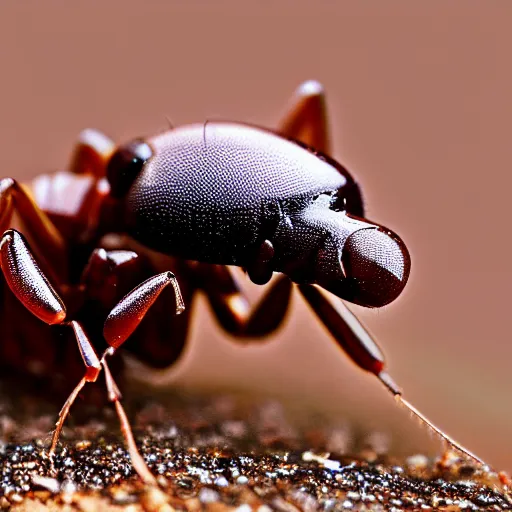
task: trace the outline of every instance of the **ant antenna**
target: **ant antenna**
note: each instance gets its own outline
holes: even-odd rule
[[[402,391],[393,380],[387,372],[382,372],[376,376],[394,396],[397,402],[414,414],[417,418],[433,432],[443,439],[445,442],[455,450],[462,453],[474,461],[481,465],[486,465],[484,461],[457,442],[451,437],[444,432],[432,422],[415,407],[402,396]]]
[[[175,126],[169,117],[166,114],[165,118],[169,126],[170,131],[175,129]]]
[[[203,125],[203,141],[206,148],[206,126],[210,120],[206,119]]]

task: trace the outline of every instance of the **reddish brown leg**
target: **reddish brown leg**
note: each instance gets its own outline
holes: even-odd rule
[[[109,400],[114,403],[120,422],[122,431],[134,469],[145,483],[156,485],[156,480],[150,471],[146,463],[138,450],[129,421],[120,400],[122,398],[118,387],[115,382],[104,357],[101,362],[103,366],[105,374],[106,384],[108,392]]]
[[[126,250],[112,250],[108,251],[103,248],[98,248],[93,251],[85,268],[82,273],[80,282],[86,293],[87,298],[92,299],[97,303],[101,305],[103,310],[109,311],[128,290],[136,283],[141,281],[140,275],[142,263],[138,254],[132,251]]]
[[[228,267],[217,265],[210,265],[206,268],[201,269],[202,286],[206,293],[213,310],[218,320],[224,329],[238,337],[262,337],[277,329],[284,319],[289,306],[292,287],[291,281],[285,276],[281,275],[271,284],[265,295],[255,307],[251,308],[239,285],[237,280]]]
[[[53,436],[50,451],[50,457],[53,458],[61,431],[72,404],[76,399],[79,393],[86,383],[97,380],[101,366],[103,366],[109,400],[114,403],[131,460],[137,473],[145,483],[155,485],[156,480],[149,470],[136,445],[134,437],[126,414],[120,402],[121,394],[113,378],[109,368],[105,360],[105,354],[100,362],[89,340],[78,322],[71,321],[70,324],[74,329],[87,370],[84,376],[69,396],[60,412],[59,416]]]
[[[147,312],[163,290],[169,285],[173,287],[176,300],[176,314],[182,313],[185,308],[177,280],[172,272],[165,272],[158,275],[151,277],[128,293],[112,310],[105,321],[103,333],[106,341],[110,345],[109,356],[124,343],[140,323]]]
[[[61,299],[39,267],[22,235],[15,230],[8,230],[3,235],[0,242],[0,263],[3,274],[10,289],[22,304],[34,315],[48,324],[58,324],[63,322],[66,316],[65,307]]]
[[[479,463],[484,464],[482,460],[451,438],[429,420],[413,406],[402,397],[402,391],[385,370],[384,355],[369,333],[359,321],[349,310],[340,299],[319,287],[310,285],[299,285],[299,289],[309,304],[329,331],[338,345],[360,368],[375,375],[394,396],[396,400],[407,408],[416,416],[430,429],[443,439],[451,447]]]
[[[289,110],[278,126],[278,132],[286,137],[298,140],[326,154],[330,154],[330,142],[328,132],[325,98],[325,94],[322,85],[315,81],[311,80],[305,82],[298,87],[293,97]]]
[[[135,469],[141,478],[147,483],[155,484],[156,481],[137,449],[131,428],[125,412],[120,402],[121,395],[108,368],[106,361],[107,356],[113,355],[117,349],[130,336],[140,323],[145,315],[161,293],[169,284],[173,287],[176,300],[176,313],[180,314],[184,309],[184,305],[178,285],[174,275],[169,271],[150,278],[129,292],[114,308],[108,316],[104,326],[104,338],[110,346],[105,352],[101,360],[105,372],[106,382],[110,400],[114,402],[121,425],[122,431]]]
[[[4,178],[0,180],[0,232],[3,232],[10,227],[12,216],[15,210],[24,224],[24,225],[43,254],[43,258],[47,263],[51,263],[51,267],[65,270],[67,266],[66,251],[66,245],[62,237],[46,214],[37,205],[24,185],[20,184],[15,180],[11,178]]]
[[[146,483],[155,484],[155,480],[137,449],[133,434],[125,412],[120,402],[121,395],[106,362],[106,357],[114,354],[115,350],[130,336],[159,295],[167,285],[171,284],[175,289],[177,308],[177,313],[181,312],[184,307],[176,280],[170,271],[149,279],[137,287],[123,298],[111,312],[106,320],[104,329],[105,337],[110,346],[99,361],[86,335],[76,322],[70,322],[75,332],[85,364],[88,370],[69,397],[61,411],[53,437],[50,452],[51,456],[55,451],[60,433],[71,406],[87,381],[96,380],[97,372],[93,373],[94,379],[90,378],[90,368],[99,368],[100,362],[104,369],[109,399],[114,403],[119,419],[123,435],[135,470]],[[94,267],[100,268],[105,260],[109,257],[114,265],[132,267],[137,260],[135,253],[128,251],[112,251],[108,253],[102,249],[97,249],[93,254],[88,266],[84,272],[84,279],[93,279],[99,276]]]
[[[105,176],[106,172],[106,165],[115,150],[115,144],[111,139],[99,131],[92,129],[87,129],[80,132],[70,163],[70,171],[77,174],[91,174],[98,178]]]
[[[83,273],[81,281],[89,315],[96,315],[97,319],[91,327],[97,335],[101,335],[106,316],[112,309],[127,293],[154,273],[154,266],[150,260],[132,251],[102,248],[94,250]],[[128,350],[140,361],[154,368],[166,368],[173,364],[182,352],[187,336],[190,316],[188,310],[178,316],[168,314],[175,309],[175,295],[172,288],[168,288],[152,307],[148,317],[131,337]],[[195,284],[184,262],[168,260],[168,268],[175,268],[184,302],[188,305],[192,303],[195,288]],[[112,247],[123,247],[123,241],[112,239],[105,241]],[[169,343],[169,333],[172,333],[172,343]]]
[[[34,315],[49,325],[65,323],[66,310],[62,300],[39,267],[22,235],[15,230],[9,230],[4,233],[0,242],[0,266],[7,283],[13,293],[24,306]],[[72,327],[86,368],[85,374],[62,408],[52,442],[51,453],[53,453],[65,418],[72,403],[85,383],[95,381],[101,368],[99,360],[87,336],[78,322],[72,321],[67,323]]]
[[[52,437],[52,441],[50,449],[50,457],[53,458],[63,425],[71,407],[82,389],[87,382],[96,382],[101,368],[100,362],[88,337],[80,324],[74,320],[69,323],[73,330],[86,368],[86,372],[66,401],[60,412],[56,427]]]
[[[48,214],[55,225],[68,241],[73,242],[78,240],[82,243],[87,240],[89,233],[93,239],[96,234],[101,213],[105,204],[108,200],[109,186],[105,176],[107,163],[115,147],[113,141],[99,132],[90,129],[84,131],[80,134],[71,159],[70,170],[40,175],[33,180],[31,187],[38,205]]]

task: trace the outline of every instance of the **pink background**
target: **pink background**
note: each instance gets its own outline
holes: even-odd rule
[[[355,309],[388,352],[390,372],[405,389],[410,400],[456,438],[500,469],[512,469],[510,452],[512,372],[512,349],[510,329],[512,280],[510,191],[511,187],[512,75],[512,3],[504,1],[355,2],[341,1],[240,2],[100,1],[76,2],[3,0],[0,5],[0,166],[3,174],[26,179],[40,172],[64,167],[77,133],[84,127],[99,127],[119,141],[164,129],[167,115],[175,125],[215,118],[241,120],[271,126],[278,120],[293,89],[306,78],[322,80],[328,92],[335,156],[357,175],[363,186],[370,217],[397,231],[407,243],[413,259],[411,281],[401,298],[381,311]],[[202,303],[186,357],[166,378],[171,382],[191,386],[255,388],[292,397],[304,409],[327,406],[339,417],[393,433],[405,453],[440,449],[408,415],[401,412],[372,376],[361,374],[331,343],[297,295],[289,321],[272,343],[245,348],[232,344],[214,325]]]

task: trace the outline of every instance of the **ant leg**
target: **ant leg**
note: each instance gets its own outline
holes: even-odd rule
[[[228,332],[239,337],[262,337],[277,329],[282,322],[288,309],[291,297],[292,283],[286,276],[280,275],[274,282],[270,284],[267,292],[257,305],[251,309],[234,275],[228,267],[219,265],[209,265],[205,272],[204,282],[202,286],[208,297],[211,306],[222,327]]]
[[[63,322],[66,316],[66,309],[61,299],[37,264],[23,236],[17,230],[6,230],[0,241],[0,266],[8,286],[21,303],[35,316],[47,324],[59,324]]]
[[[98,131],[87,129],[80,134],[71,159],[69,171],[62,171],[37,176],[31,183],[31,189],[38,205],[43,209],[66,239],[72,242],[78,240],[82,242],[89,237],[95,238],[103,208],[108,202],[109,185],[105,176],[107,163],[115,148],[113,141]]]
[[[67,324],[72,327],[86,368],[86,372],[68,398],[60,411],[55,430],[52,437],[52,441],[50,449],[50,457],[53,458],[62,429],[66,418],[72,405],[76,399],[79,393],[87,382],[96,382],[101,368],[100,362],[88,337],[79,322],[71,321]]]
[[[114,403],[120,422],[123,435],[127,446],[131,461],[137,473],[146,484],[156,485],[157,482],[140,453],[136,445],[132,430],[129,421],[120,401],[122,397],[118,387],[115,382],[109,369],[104,356],[101,361],[104,371],[109,400]]]
[[[127,293],[154,273],[154,266],[147,258],[129,250],[97,248],[92,253],[80,279],[80,284],[83,288],[85,300],[92,301],[91,307],[95,315],[104,321],[109,312]],[[151,316],[134,332],[127,350],[140,361],[154,368],[167,368],[176,361],[184,349],[189,329],[189,319],[190,315],[188,311],[178,316],[168,314],[176,308],[176,299],[172,289],[167,289],[147,313]],[[180,290],[184,301],[188,306],[192,302],[195,291],[195,284],[191,278],[190,273],[183,262],[176,262],[176,277],[180,283]],[[103,324],[97,324],[95,329],[102,330]],[[172,343],[169,343],[169,333],[172,333]]]
[[[478,463],[484,465],[482,460],[458,443],[436,426],[411,404],[402,397],[402,391],[385,370],[384,356],[380,348],[360,322],[339,299],[319,287],[310,285],[299,285],[299,289],[317,315],[330,332],[336,342],[359,367],[375,375],[394,396],[399,403],[403,405],[417,417],[431,430],[439,436],[455,450],[464,454]]]
[[[53,459],[62,429],[71,407],[80,392],[86,383],[96,381],[102,366],[104,370],[109,401],[114,402],[128,450],[130,458],[137,473],[146,484],[156,484],[156,480],[149,470],[136,445],[130,425],[124,409],[120,403],[121,395],[119,390],[106,363],[105,354],[100,362],[89,339],[80,324],[74,320],[68,323],[73,328],[86,369],[86,373],[79,382],[66,401],[60,412],[56,427],[52,437],[52,441],[49,453],[51,459]]]
[[[330,143],[328,131],[325,99],[325,95],[323,87],[318,81],[311,80],[303,83],[297,88],[292,99],[288,112],[278,125],[277,131],[285,137],[298,140],[325,154],[330,154]]]
[[[15,230],[7,230],[0,240],[0,266],[9,288],[21,303],[35,316],[49,325],[64,324],[66,316],[66,309],[62,300],[39,267],[22,235]],[[101,368],[100,363],[91,344],[81,326],[78,322],[72,321],[68,323],[73,329],[86,369],[85,375],[66,402],[61,412],[52,444],[51,453],[54,451],[63,423],[71,405],[86,382],[95,381]]]
[[[51,263],[51,268],[67,269],[67,260],[66,245],[62,237],[52,222],[36,203],[32,198],[26,187],[15,180],[11,178],[4,178],[0,180],[0,232],[3,232],[10,227],[12,215],[16,211],[38,247],[43,253],[45,262]]]
[[[96,248],[92,253],[83,271],[80,279],[80,283],[84,288],[87,298],[92,299],[97,303],[101,305],[105,311],[109,311],[128,290],[137,282],[141,281],[140,277],[142,264],[141,259],[137,253],[129,250],[107,250],[103,248]]]
[[[169,284],[173,287],[176,300],[176,313],[180,314],[185,308],[175,276],[170,272],[165,272],[150,278],[132,290],[113,308],[104,324],[104,338],[110,346],[105,352],[100,362],[104,368],[107,388],[110,401],[114,402],[121,426],[134,468],[145,483],[156,484],[156,480],[151,473],[136,446],[132,431],[126,414],[120,402],[121,395],[106,362],[107,356],[113,355],[119,346],[131,335],[160,294]]]
[[[106,165],[115,149],[115,145],[113,141],[103,133],[93,129],[86,129],[80,133],[72,156],[69,168],[72,173],[79,174],[90,174],[98,178],[104,177],[106,173]]]
[[[169,285],[173,286],[176,302],[176,314],[180,314],[184,311],[185,307],[177,281],[173,273],[168,271],[152,277],[148,279],[136,287],[121,299],[118,303],[112,310],[105,321],[103,333],[105,339],[110,346],[107,350],[110,355],[124,343],[137,327],[140,323],[149,309],[156,300],[162,291]]]
[[[35,316],[49,325],[63,324],[66,316],[66,310],[62,300],[39,267],[22,235],[14,230],[7,230],[0,240],[0,266],[9,288],[23,305]],[[66,402],[60,413],[53,439],[50,453],[53,454],[65,419],[74,400],[86,382],[95,381],[101,368],[100,363],[84,331],[79,323],[73,321],[68,323],[73,328],[86,369],[85,374]]]

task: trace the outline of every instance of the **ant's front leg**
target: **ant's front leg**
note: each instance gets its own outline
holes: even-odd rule
[[[168,285],[172,286],[175,295],[176,305],[176,314],[180,314],[184,311],[185,307],[177,281],[173,273],[168,271],[152,277],[148,279],[136,287],[124,297],[119,302],[112,310],[105,321],[103,333],[105,339],[110,346],[108,350],[108,355],[110,355],[124,343],[140,323],[145,315],[161,293]]]
[[[112,310],[105,321],[103,334],[105,339],[110,346],[101,357],[101,364],[104,368],[109,400],[114,403],[120,422],[122,430],[134,468],[141,478],[147,483],[157,483],[137,448],[129,421],[120,402],[121,394],[107,365],[106,358],[113,355],[116,351],[129,337],[141,322],[145,315],[161,293],[169,285],[173,286],[176,302],[176,314],[180,314],[185,308],[175,276],[170,272],[165,272],[148,279],[128,293]],[[59,424],[63,423],[67,414],[66,410],[59,418]]]
[[[61,416],[66,415],[72,403],[86,382],[92,382],[96,380],[101,369],[100,362],[86,334],[80,324],[74,321],[66,322],[66,308],[61,298],[40,268],[23,236],[15,230],[8,230],[3,235],[0,242],[0,264],[2,272],[9,287],[18,300],[35,316],[44,322],[50,325],[62,324],[66,323],[72,327],[86,368],[84,375],[77,386],[68,399],[61,412]],[[62,425],[57,422],[57,428],[52,445],[51,452],[53,454]]]
[[[380,348],[362,324],[349,310],[340,299],[319,287],[314,285],[299,285],[299,289],[315,313],[330,332],[337,344],[351,358],[354,363],[364,370],[376,376],[393,395],[399,403],[403,405],[420,419],[422,423],[439,436],[451,447],[467,456],[480,464],[485,464],[482,460],[458,443],[436,426],[402,396],[402,391],[386,371],[385,366],[384,356]]]

